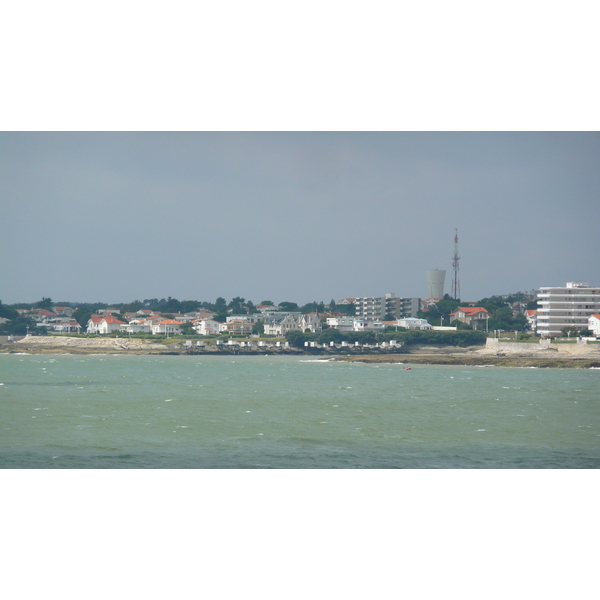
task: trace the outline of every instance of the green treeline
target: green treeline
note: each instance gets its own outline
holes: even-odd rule
[[[523,331],[527,328],[527,319],[523,313],[514,314],[510,304],[518,302],[526,305],[526,309],[537,309],[537,301],[528,302],[528,296],[520,291],[506,297],[494,296],[480,300],[473,305],[486,308],[490,316],[488,323],[488,330]],[[428,310],[419,312],[418,316],[425,319],[432,325],[447,325],[456,326],[460,329],[471,329],[470,325],[452,319],[451,314],[461,305],[461,301],[452,299],[447,293],[444,298]]]

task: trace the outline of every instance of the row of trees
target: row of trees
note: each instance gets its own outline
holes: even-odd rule
[[[527,326],[527,319],[523,313],[513,314],[511,306],[514,302],[526,303],[528,296],[520,292],[506,297],[494,296],[480,300],[475,306],[480,306],[486,309],[490,315],[488,326],[489,331],[502,330],[524,331]],[[451,320],[451,315],[461,304],[460,300],[452,299],[447,293],[443,300],[439,301],[436,306],[431,307],[428,311],[419,312],[418,316],[425,319],[432,325],[438,325],[442,324],[456,326],[460,329],[471,329],[470,326],[457,320]],[[527,302],[526,308],[533,309],[537,308],[537,302]]]
[[[45,333],[47,328],[38,328],[36,323],[32,318],[20,315],[14,307],[4,305],[0,300],[0,316],[10,320],[0,325],[0,334],[7,335],[25,335],[27,332],[27,328],[34,331],[39,331],[40,329]]]

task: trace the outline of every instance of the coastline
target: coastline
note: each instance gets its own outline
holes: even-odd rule
[[[284,355],[309,356],[343,362],[439,365],[554,368],[600,368],[600,345],[554,345],[549,348],[541,348],[537,345],[515,344],[513,348],[504,344],[500,353],[491,345],[465,348],[447,347],[405,347],[393,351],[379,348],[351,348],[341,352],[339,348],[300,349],[273,346],[247,348],[210,345],[202,346],[187,346],[179,340],[169,343],[164,343],[152,340],[120,338],[83,338],[44,336],[31,337],[0,345],[0,354],[62,354],[83,355],[96,354],[119,355],[237,355]]]
[[[581,368],[588,369],[593,368],[600,369],[600,359],[573,357],[550,358],[525,356],[512,356],[494,357],[478,355],[474,352],[462,354],[414,354],[392,355],[386,356],[382,355],[376,356],[372,355],[335,357],[335,361],[389,364],[409,364],[469,366],[498,367],[543,368]]]

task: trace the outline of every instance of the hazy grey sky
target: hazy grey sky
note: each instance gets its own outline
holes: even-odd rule
[[[459,229],[461,262],[460,281],[464,300],[581,280],[600,286],[600,134],[596,133],[118,133],[9,133],[0,133],[2,218],[0,298],[4,303],[33,302],[47,295],[55,300],[120,302],[166,297],[213,301],[216,297],[305,302],[394,292],[401,296],[427,297],[426,269],[447,269],[446,292],[450,292],[454,229]]]

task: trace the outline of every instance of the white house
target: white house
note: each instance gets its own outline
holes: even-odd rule
[[[413,318],[404,318],[402,319],[398,319],[396,323],[398,326],[403,327],[407,329],[413,329],[428,330],[433,328],[425,319]]]
[[[102,334],[106,334],[111,333],[116,331],[120,331],[120,326],[126,323],[119,320],[112,316],[108,317],[103,317],[98,324],[97,329],[97,333]]]
[[[590,329],[596,337],[600,336],[600,314],[594,314],[589,317],[588,322],[588,329]]]
[[[337,317],[330,317],[326,319],[326,322],[329,327],[337,329],[341,331],[354,331],[354,324],[355,318],[350,316],[339,316]]]
[[[182,322],[171,319],[164,319],[164,320],[153,323],[151,327],[152,331],[152,334],[156,335],[159,334],[181,334],[181,328]]]
[[[121,325],[121,330],[127,333],[137,333],[141,332],[150,333],[151,331],[151,326],[142,319],[132,319],[129,323]]]
[[[372,321],[364,319],[354,319],[354,331],[380,330],[381,330],[385,327],[381,321]]]
[[[242,319],[235,320],[229,320],[225,323],[221,324],[222,331],[226,331],[233,335],[249,335],[252,333],[253,325],[252,323]]]
[[[196,321],[193,327],[196,332],[201,335],[214,335],[220,333],[220,327],[221,323],[209,318],[204,318]]]
[[[53,329],[60,333],[79,333],[81,327],[78,322],[74,321],[65,321],[53,324]]]
[[[480,307],[460,306],[450,315],[451,321],[457,320],[467,324],[478,330],[485,329],[487,320],[489,319],[489,313],[485,308]]]
[[[89,319],[87,323],[86,328],[87,333],[95,334],[98,333],[98,327],[102,319],[98,316],[96,315],[92,315],[90,319]]]
[[[308,314],[302,314],[298,319],[298,325],[300,330],[304,332],[309,331],[313,333],[322,333],[322,324],[317,312]]]
[[[275,316],[267,317],[264,324],[264,335],[284,336],[287,331],[296,330],[301,330],[298,321],[295,316],[289,314],[284,316]]]
[[[537,309],[528,309],[524,311],[524,313],[527,319],[528,326],[531,331],[535,332],[537,328]]]

